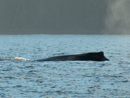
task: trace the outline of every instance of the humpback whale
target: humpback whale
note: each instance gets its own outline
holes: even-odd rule
[[[96,61],[103,61],[110,60],[105,57],[103,52],[102,51],[100,52],[93,52],[81,54],[70,55],[56,56],[48,58],[36,60],[37,61],[41,62],[44,61],[77,61],[75,60],[82,61],[89,61],[87,60]]]

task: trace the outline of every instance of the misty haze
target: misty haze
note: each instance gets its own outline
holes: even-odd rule
[[[130,98],[130,34],[130,0],[0,0],[0,98]]]
[[[0,34],[30,34],[34,33],[39,34],[37,33],[47,34],[52,33],[57,33],[61,34],[66,33],[71,34],[69,33],[86,34],[94,34],[107,33],[111,33],[115,32],[118,33],[122,33],[128,31],[130,23],[129,19],[130,15],[129,8],[130,1],[128,0],[0,0]],[[119,28],[120,30],[122,32],[119,32]]]

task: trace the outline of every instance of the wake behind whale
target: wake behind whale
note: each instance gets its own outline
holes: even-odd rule
[[[30,61],[30,59],[28,59],[21,57],[16,57],[14,58],[0,58],[0,61],[8,60],[13,61]]]

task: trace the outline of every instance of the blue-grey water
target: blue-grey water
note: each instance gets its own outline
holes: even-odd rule
[[[130,98],[130,35],[0,35],[0,58],[5,59],[10,59],[8,60],[0,61],[0,98]],[[100,62],[94,61],[60,61],[56,62],[52,61],[48,62],[37,62],[32,60],[34,60],[54,56],[60,55],[77,54],[89,52],[97,52],[100,51],[104,51],[105,56],[111,60],[109,61]],[[15,59],[19,57],[20,58],[26,58],[21,60]],[[29,61],[24,59],[30,59]]]

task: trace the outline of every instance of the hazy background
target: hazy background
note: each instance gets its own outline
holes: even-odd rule
[[[129,34],[130,19],[130,0],[0,0],[0,34],[30,34],[37,33],[35,34],[41,33],[46,34],[53,33],[58,33],[62,34],[67,33],[71,34],[69,33],[75,34],[73,33],[82,34],[98,34],[102,33],[109,34],[113,33],[122,34],[122,33]]]

